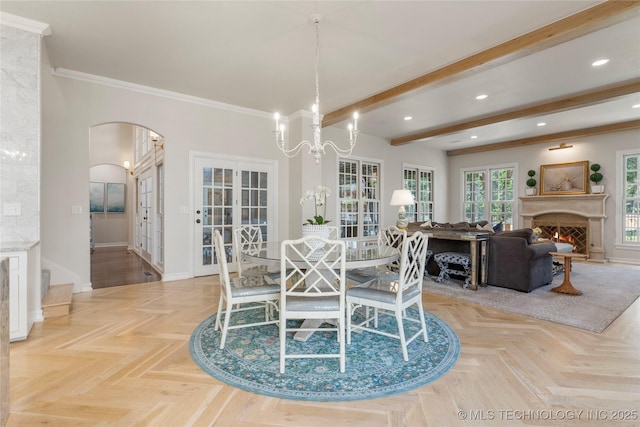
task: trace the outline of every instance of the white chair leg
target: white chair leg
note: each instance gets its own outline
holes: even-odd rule
[[[224,348],[226,341],[227,334],[233,305],[227,302],[225,316],[223,324],[222,331],[220,347],[222,349]]]
[[[286,318],[283,318],[281,309],[280,323],[279,328],[280,350],[280,367],[279,369],[282,375],[285,371],[285,361],[286,339]]]
[[[214,327],[214,330],[220,330],[221,326],[221,322],[220,324],[222,313],[224,298],[224,297],[221,293],[218,306],[218,310]]]
[[[351,344],[351,316],[353,315],[351,302],[347,301],[346,304],[346,340],[347,344]]]
[[[340,365],[340,372],[343,373],[345,372],[345,362],[346,356],[345,349],[344,322],[344,318],[340,318],[342,319],[338,319],[338,336],[340,348],[340,359],[339,357]]]
[[[423,305],[421,300],[418,300],[418,306],[421,324],[423,330],[423,334],[424,342],[428,342],[428,335],[424,314]]]
[[[402,313],[401,311],[397,311],[395,315],[399,332],[399,335],[402,349],[403,357],[404,361],[408,361],[408,354],[406,341],[403,324]]]

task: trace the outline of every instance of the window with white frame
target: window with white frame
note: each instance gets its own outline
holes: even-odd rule
[[[349,159],[343,159],[339,161],[338,180],[338,200],[340,208],[340,238],[347,238],[370,237],[377,236],[380,222],[380,195],[379,180],[381,167],[380,163]]]
[[[403,166],[403,188],[411,191],[416,203],[411,206],[406,206],[406,218],[411,222],[433,220],[433,170],[428,169],[417,166]]]
[[[463,205],[464,221],[475,222],[485,220],[493,224],[501,222],[508,224],[514,224],[514,213],[516,206],[516,198],[514,182],[515,166],[508,165],[495,167],[477,168],[463,171],[464,188],[463,192],[464,196]]]
[[[640,246],[640,151],[623,153],[619,156],[622,162],[621,168],[622,194],[621,200],[622,204],[622,216],[621,220],[622,230],[622,244]]]

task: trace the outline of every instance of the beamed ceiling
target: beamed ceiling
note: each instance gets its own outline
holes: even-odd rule
[[[229,2],[221,1],[199,2],[1,1],[0,11],[49,24],[52,33],[44,39],[49,60],[54,69],[118,80],[252,109],[265,114],[277,111],[286,116],[310,108],[314,94],[315,28],[308,17],[320,13],[320,92],[324,126],[345,127],[354,110],[360,113],[359,127],[361,132],[386,138],[391,145],[422,144],[455,155],[533,144],[552,144],[567,139],[640,128],[640,94],[640,1],[406,1],[318,2],[296,1]],[[604,57],[610,62],[597,68],[591,64]],[[489,95],[483,100],[474,99],[479,94]]]

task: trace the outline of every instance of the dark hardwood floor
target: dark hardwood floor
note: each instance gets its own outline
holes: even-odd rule
[[[150,265],[134,252],[129,250],[125,247],[107,247],[105,248],[96,248],[91,255],[91,282],[94,289],[157,281],[161,280],[160,274],[155,271]]]

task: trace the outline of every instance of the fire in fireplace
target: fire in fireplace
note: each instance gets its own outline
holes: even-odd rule
[[[541,238],[549,239],[555,242],[573,244],[573,252],[579,253],[588,254],[588,243],[589,239],[588,232],[588,223],[585,218],[574,215],[562,214],[545,214],[534,218],[533,225],[542,229]]]

